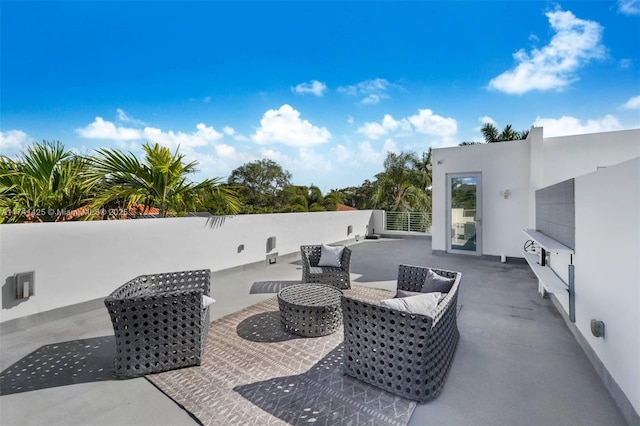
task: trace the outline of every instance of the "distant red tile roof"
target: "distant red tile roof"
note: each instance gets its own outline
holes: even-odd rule
[[[353,207],[342,204],[338,204],[337,207],[337,211],[347,211],[358,210],[358,209]]]

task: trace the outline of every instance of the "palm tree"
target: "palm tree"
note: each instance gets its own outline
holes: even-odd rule
[[[177,148],[174,154],[169,149],[158,144],[151,145],[147,143],[143,147],[146,156],[142,162],[132,153],[125,154],[118,150],[104,149],[97,150],[97,154],[91,157],[91,174],[89,182],[98,185],[101,189],[94,202],[95,207],[99,208],[117,200],[122,200],[126,208],[131,209],[141,205],[146,209],[153,207],[159,208],[159,217],[166,217],[171,213],[183,214],[203,209],[223,210],[231,214],[238,213],[240,206],[240,202],[233,188],[228,186],[221,186],[219,178],[207,179],[200,183],[192,183],[186,176],[196,172],[197,161],[185,163],[183,154],[179,154]]]
[[[310,188],[309,186],[308,197],[309,211],[313,212],[322,211],[326,211],[326,209],[323,205],[323,195],[321,189],[315,185],[311,184]]]
[[[414,165],[421,160],[413,153],[403,153],[397,154],[389,152],[384,164],[385,171],[376,175],[377,180],[375,183],[376,191],[374,197],[374,204],[376,208],[392,211],[410,211],[415,210],[426,211],[429,204],[429,198],[424,188],[425,179],[421,172],[416,169]]]
[[[485,123],[485,124],[481,129],[484,138],[486,143],[491,143],[498,142],[500,141],[499,136],[499,132],[496,126],[490,123]]]
[[[337,210],[339,204],[343,204],[345,199],[344,194],[334,189],[324,196],[322,203],[327,211],[333,211]]]
[[[15,160],[5,156],[0,156],[0,208],[3,212],[0,216],[0,222],[49,222],[75,219],[84,212],[81,208],[86,206],[90,199],[91,186],[84,178],[87,171],[88,163],[86,158],[65,150],[64,145],[57,141],[53,142],[44,141],[32,145]]]
[[[419,173],[420,177],[421,184],[421,188],[429,193],[432,183],[432,174],[431,170],[432,166],[431,164],[432,152],[431,146],[427,152],[423,152],[422,155],[418,157],[416,154],[412,160],[412,164],[414,169]]]
[[[526,139],[529,133],[529,130],[522,131],[520,132],[513,130],[511,124],[507,124],[503,130],[499,132],[496,126],[490,123],[486,123],[481,129],[485,142],[490,143],[508,141],[522,140]]]

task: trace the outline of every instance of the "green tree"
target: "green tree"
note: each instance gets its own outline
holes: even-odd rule
[[[308,194],[309,188],[305,186],[289,185],[281,190],[278,194],[277,202],[280,207],[280,212],[305,212],[309,211]]]
[[[240,194],[244,202],[243,213],[265,213],[278,211],[280,207],[277,200],[279,192],[290,185],[291,174],[274,161],[267,159],[264,159],[244,164],[238,168],[234,169],[228,179],[228,183],[237,187]]]
[[[280,212],[306,212],[329,211],[333,211],[337,210],[337,205],[340,201],[340,194],[332,191],[324,197],[321,190],[316,185],[306,186],[291,185],[284,188],[278,195],[278,203],[280,206]]]
[[[336,190],[332,190],[324,196],[322,203],[327,211],[333,211],[337,210],[339,204],[344,204],[344,195],[340,191]]]
[[[370,209],[374,208],[374,197],[376,189],[375,188],[374,183],[367,179],[359,187],[349,187],[337,190],[342,194],[342,202],[346,205],[362,210]]]
[[[208,179],[198,183],[191,182],[187,176],[196,172],[197,161],[186,163],[183,155],[176,150],[173,154],[169,149],[158,144],[151,145],[147,143],[143,147],[145,156],[142,162],[133,154],[111,149],[99,149],[96,154],[90,158],[91,165],[89,182],[101,188],[93,203],[94,208],[100,208],[121,199],[127,209],[142,205],[146,209],[153,207],[158,208],[160,217],[166,217],[170,214],[182,214],[211,208],[220,209],[222,204],[227,213],[234,214],[239,211],[240,203],[234,190],[227,186],[221,186],[218,178]]]
[[[91,188],[85,179],[88,164],[87,159],[70,151],[65,150],[64,145],[57,141],[53,142],[44,141],[30,146],[15,160],[5,156],[0,156],[0,223],[33,222],[51,222],[77,219],[81,214],[80,209],[88,204],[91,196]]]
[[[432,178],[432,167],[431,163],[432,155],[432,150],[430,147],[427,153],[423,152],[420,156],[415,155],[412,161],[413,168],[418,172],[420,180],[420,188],[422,189],[430,195],[431,194]]]
[[[501,132],[496,126],[491,123],[485,123],[481,129],[485,143],[491,143],[509,141],[525,140],[529,134],[529,130],[524,130],[519,132],[514,130],[513,129],[511,124],[506,125],[504,129]],[[482,144],[482,142],[461,142],[458,146],[464,146]]]
[[[481,130],[486,143],[490,143],[507,141],[524,140],[529,135],[529,130],[519,132],[514,130],[513,129],[511,124],[507,124],[500,133],[496,126],[490,123],[485,123]]]
[[[326,209],[322,203],[324,198],[322,192],[320,188],[312,184],[309,188],[308,195],[309,211],[317,212],[318,211],[326,211]]]
[[[426,191],[425,185],[426,177],[416,166],[421,160],[414,152],[396,154],[390,152],[385,160],[384,165],[385,170],[377,175],[375,184],[376,190],[374,197],[374,207],[391,211],[430,211],[430,198]]]

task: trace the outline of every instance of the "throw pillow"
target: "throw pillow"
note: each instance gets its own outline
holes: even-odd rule
[[[441,293],[437,292],[431,292],[433,293],[422,294],[400,298],[388,299],[380,301],[380,305],[389,308],[405,312],[424,315],[432,317],[440,299]]]
[[[429,268],[421,292],[425,293],[436,292],[448,293],[451,289],[455,280],[454,278],[450,278],[444,277],[435,273]]]
[[[206,308],[216,302],[216,300],[206,295],[203,295],[202,298],[202,307],[203,309]]]
[[[321,249],[321,255],[317,266],[341,267],[341,258],[344,250],[344,246],[331,246],[322,244]]]
[[[397,297],[399,298],[403,298],[417,295],[424,294],[421,292],[415,292],[403,290],[397,290]]]

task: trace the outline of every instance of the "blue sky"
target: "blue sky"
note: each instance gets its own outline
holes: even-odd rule
[[[200,173],[193,178],[225,177],[240,164],[264,158],[275,160],[292,174],[294,184],[319,186],[323,191],[357,185],[381,171],[386,152],[420,151],[481,139],[479,128],[488,121],[501,128],[510,123],[517,131],[543,125],[545,137],[640,128],[640,0],[576,1],[274,2],[95,2],[89,1],[1,2],[0,152],[13,156],[33,141],[60,140],[68,148],[87,154],[100,147],[115,147],[137,153],[147,140],[176,148],[199,163]]]

